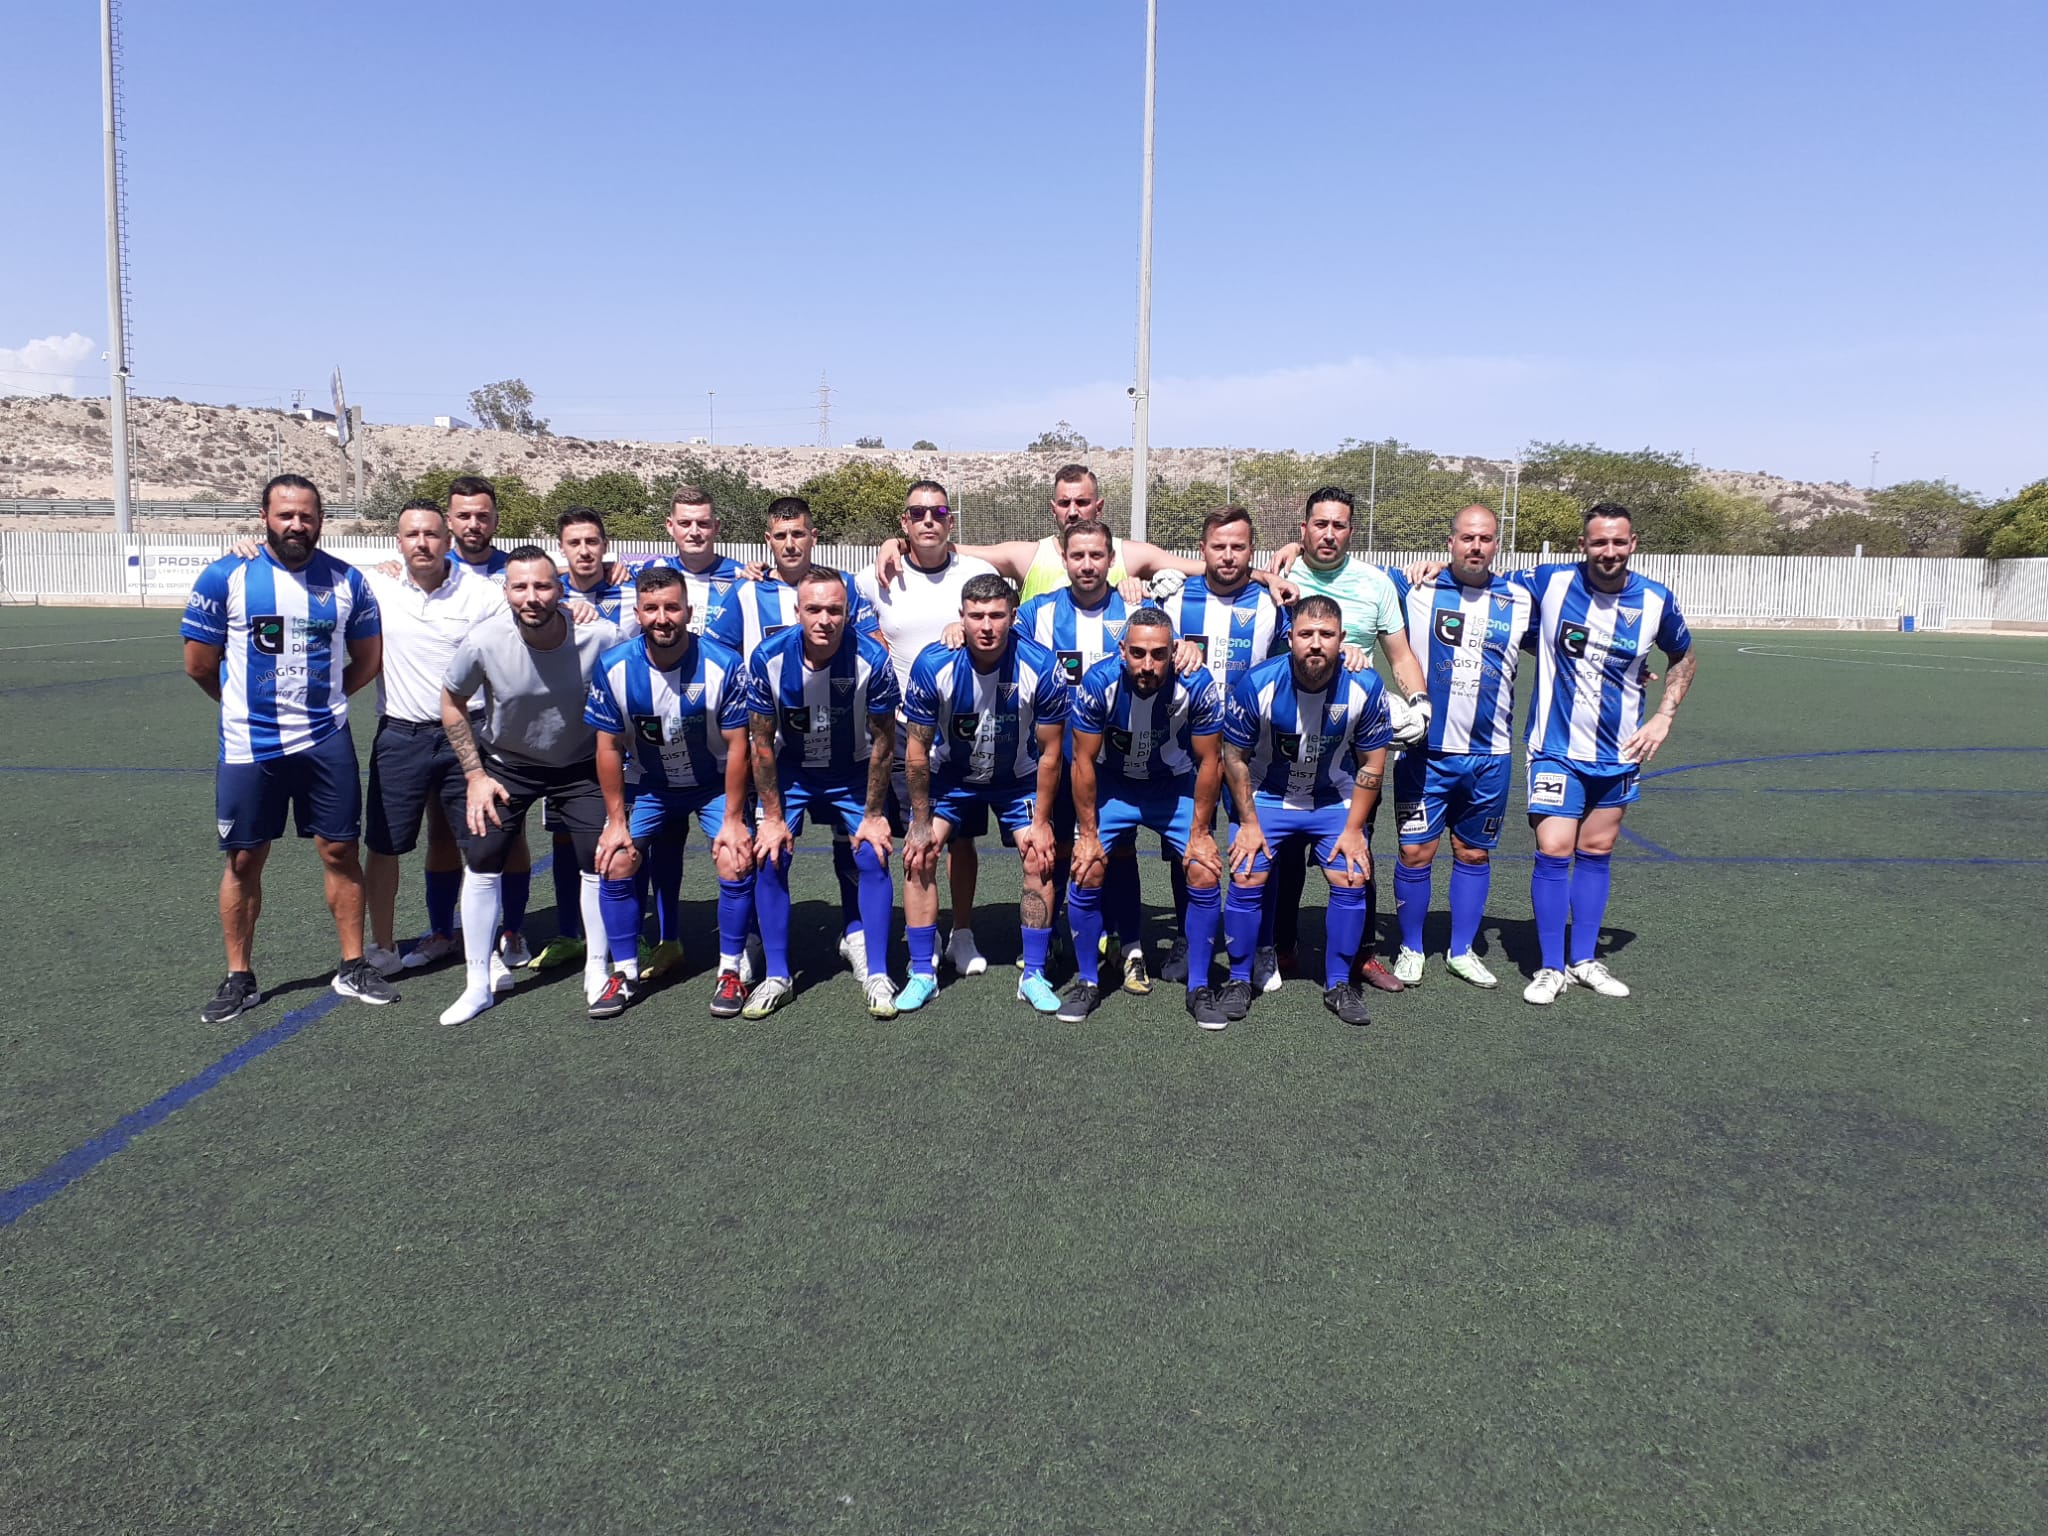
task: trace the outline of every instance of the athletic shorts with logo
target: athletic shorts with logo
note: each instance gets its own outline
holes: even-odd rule
[[[1528,817],[1533,822],[1552,816],[1581,820],[1592,810],[1626,806],[1640,799],[1640,769],[1634,764],[1617,769],[1576,763],[1561,757],[1532,754],[1528,760]]]
[[[220,850],[230,851],[263,846],[284,835],[288,811],[300,837],[318,837],[335,842],[355,842],[361,834],[363,802],[361,781],[351,733],[344,727],[303,751],[249,762],[218,762],[216,766],[216,822]]]
[[[1408,751],[1397,761],[1394,778],[1398,841],[1405,846],[1438,841],[1446,826],[1468,847],[1491,850],[1498,844],[1510,792],[1512,760],[1507,754],[1462,754]]]

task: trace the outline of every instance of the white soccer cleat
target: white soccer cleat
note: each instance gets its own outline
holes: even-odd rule
[[[1419,951],[1404,946],[1398,952],[1392,967],[1394,976],[1407,988],[1422,985],[1425,973],[1424,955]]]
[[[1556,1002],[1568,985],[1565,973],[1557,969],[1545,968],[1539,970],[1525,988],[1523,994],[1525,1002],[1535,1005],[1547,1006]]]
[[[1630,996],[1630,988],[1612,976],[1603,963],[1597,960],[1588,960],[1568,965],[1565,975],[1570,984],[1585,987],[1603,997],[1622,998]]]
[[[451,936],[428,935],[415,942],[414,947],[403,956],[403,965],[407,968],[417,968],[427,966],[460,953],[461,946],[458,940]]]
[[[742,1010],[742,1018],[759,1021],[766,1018],[790,1001],[793,996],[793,982],[788,978],[769,977],[764,979],[755,986]]]
[[[498,949],[502,952],[505,964],[513,970],[531,966],[533,957],[522,934],[506,934],[501,936]]]
[[[865,978],[868,970],[864,929],[860,932],[844,932],[838,944],[838,953],[853,975],[858,978]]]
[[[1478,958],[1474,952],[1469,949],[1461,954],[1446,957],[1446,969],[1452,975],[1482,989],[1492,989],[1498,986],[1497,978]]]
[[[1189,946],[1185,936],[1174,940],[1170,954],[1161,971],[1161,978],[1170,983],[1184,983],[1188,980],[1189,964]]]
[[[364,949],[364,959],[382,976],[388,979],[396,975],[404,968],[405,961],[395,952],[370,942]]]
[[[494,951],[488,961],[489,987],[494,994],[509,994],[515,989],[516,980],[512,973],[512,969],[501,953]]]
[[[1251,984],[1255,993],[1262,994],[1279,991],[1285,982],[1281,974],[1276,946],[1265,946],[1256,948],[1252,973]]]
[[[495,1001],[494,995],[488,990],[480,991],[466,989],[458,999],[439,1016],[441,1026],[458,1026],[464,1024],[493,1006]]]
[[[865,977],[863,988],[867,1010],[870,1016],[881,1019],[892,1019],[900,1013],[895,1001],[896,989],[887,974],[876,974]]]
[[[945,960],[962,977],[979,976],[987,971],[987,961],[978,950],[971,929],[955,929],[949,937],[945,952]]]

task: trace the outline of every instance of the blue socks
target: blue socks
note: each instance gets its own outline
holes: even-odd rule
[[[1026,926],[1021,929],[1024,969],[1026,975],[1035,975],[1042,978],[1048,955],[1052,930],[1048,927],[1040,928]]]
[[[1082,982],[1099,984],[1099,942],[1104,929],[1102,910],[1104,894],[1101,888],[1085,888],[1071,883],[1068,890],[1067,916],[1074,947],[1077,975]]]
[[[1487,899],[1490,882],[1490,863],[1473,864],[1453,859],[1449,898],[1451,928],[1448,955],[1455,956],[1470,950],[1477,935]]]
[[[1610,890],[1610,854],[1593,855],[1582,851],[1577,854],[1569,889],[1569,905],[1571,924],[1570,953],[1572,965],[1595,959],[1599,935]]]
[[[425,875],[425,898],[429,933],[450,937],[455,931],[456,908],[459,901],[462,881],[462,871],[458,869],[446,871],[426,870]]]
[[[1352,963],[1364,931],[1366,916],[1365,889],[1331,885],[1329,889],[1326,917],[1325,980],[1326,988],[1349,984]]]
[[[936,925],[906,926],[906,936],[909,949],[911,975],[935,978]]]
[[[750,877],[739,880],[719,879],[718,926],[722,967],[726,958],[739,956],[744,949],[746,936],[754,921],[754,880]]]
[[[1187,990],[1193,992],[1208,985],[1215,943],[1221,920],[1222,906],[1220,892],[1216,887],[1201,888],[1189,886],[1185,888],[1186,917],[1184,931],[1188,944],[1188,967]]]
[[[584,935],[580,907],[580,877],[573,848],[558,838],[554,844],[551,868],[551,874],[556,906],[556,932],[559,937],[580,938]],[[632,946],[623,951],[617,949],[615,944],[614,953],[636,953]],[[607,919],[607,932],[611,930]]]
[[[1431,866],[1412,867],[1397,862],[1395,870],[1395,894],[1402,947],[1422,954],[1424,941],[1424,925],[1430,903],[1432,875]]]
[[[887,863],[878,857],[870,845],[863,843],[853,852],[858,874],[858,911],[866,937],[865,944],[868,977],[886,975],[894,899],[894,889]],[[786,881],[785,877],[784,921],[787,925]]]
[[[787,854],[762,865],[756,874],[756,911],[762,936],[767,976],[788,980],[791,976],[788,958],[788,940],[791,908],[788,878],[790,858]]]
[[[631,879],[607,879],[600,880],[599,888],[604,930],[612,959],[612,969],[637,974],[638,939],[641,922],[641,907]],[[555,867],[559,871],[563,864],[558,860]]]
[[[1553,857],[1539,852],[1535,857],[1531,881],[1531,898],[1540,951],[1540,967],[1562,972],[1565,965],[1565,935],[1571,862],[1569,858]]]
[[[1223,901],[1223,926],[1230,963],[1230,974],[1233,981],[1249,982],[1262,917],[1264,886],[1244,886],[1233,883]]]

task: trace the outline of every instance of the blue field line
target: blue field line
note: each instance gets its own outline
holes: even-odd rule
[[[1653,842],[1631,829],[1624,822],[1618,829],[1620,837],[1658,859],[1669,860],[1678,857],[1672,851]]]

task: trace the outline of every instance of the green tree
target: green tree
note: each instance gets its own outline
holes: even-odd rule
[[[1026,452],[1053,454],[1078,455],[1087,452],[1091,445],[1068,421],[1061,420],[1052,428],[1042,433],[1027,446]]]
[[[1052,530],[1048,507],[1050,492],[1048,476],[1019,470],[996,482],[967,491],[956,489],[950,493],[960,506],[960,536],[963,541],[978,544],[1017,539],[1037,540]]]
[[[553,530],[540,498],[518,474],[486,475],[494,486],[500,519],[498,541],[501,545],[513,540],[521,541]],[[425,498],[445,508],[450,484],[458,477],[485,473],[473,464],[459,467],[437,466],[424,471],[407,484],[399,500]]]
[[[1983,507],[1983,499],[1946,480],[1900,482],[1875,493],[1870,500],[1871,516],[1899,524],[1909,552],[1915,555],[1950,555],[1956,553],[1971,515]]]
[[[514,378],[489,384],[469,393],[470,407],[480,427],[489,430],[504,430],[530,436],[550,436],[549,422],[533,413],[534,394],[524,381]]]
[[[887,465],[852,460],[831,471],[810,478],[797,491],[809,502],[822,537],[833,542],[873,542],[897,532],[910,480]]]
[[[938,452],[936,444],[926,439],[919,439],[912,444],[912,451],[931,452]]]
[[[658,524],[666,521],[677,486],[694,485],[709,494],[722,522],[721,538],[738,542],[758,542],[764,537],[766,506],[785,491],[753,481],[744,470],[709,465],[691,455],[684,457],[675,467],[656,476],[649,487],[649,502]],[[666,536],[658,530],[654,538]]]
[[[1868,557],[1902,557],[1909,553],[1904,534],[1898,524],[1858,513],[1836,512],[1827,515],[1799,529],[1787,530],[1782,539],[1782,549],[1785,554],[1846,556],[1854,554],[1859,546]]]
[[[1985,552],[1991,559],[2034,558],[2048,556],[2048,478],[2025,487],[2015,496],[1994,506],[2000,520],[1987,539]]]
[[[642,540],[662,538],[665,512],[656,513],[647,483],[631,472],[614,470],[583,477],[568,475],[559,480],[544,499],[544,513],[549,524],[571,506],[586,506],[596,511],[604,520],[608,535],[615,540]]]
[[[1562,491],[1583,508],[1602,501],[1628,506],[1642,548],[1651,552],[1707,552],[1719,541],[1720,526],[1712,505],[1697,497],[1697,471],[1682,455],[1646,448],[1630,452],[1604,449],[1589,443],[1535,443],[1527,449],[1521,473],[1521,486]]]
[[[1155,479],[1147,493],[1147,541],[1167,550],[1193,552],[1200,546],[1203,521],[1209,513],[1226,504],[1223,485],[1198,479],[1182,487],[1173,487],[1162,479]]]
[[[1351,492],[1356,500],[1352,548],[1362,554],[1369,544],[1376,550],[1433,550],[1445,546],[1450,522],[1463,507],[1476,503],[1497,507],[1498,491],[1488,495],[1462,470],[1440,467],[1431,453],[1390,438],[1374,443],[1345,440],[1336,453],[1316,462],[1315,484],[1303,489],[1303,497],[1322,484],[1335,484]],[[1290,538],[1298,532],[1301,508],[1297,502]]]

